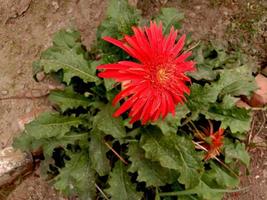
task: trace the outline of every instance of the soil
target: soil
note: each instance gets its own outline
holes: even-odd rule
[[[49,104],[45,98],[24,98],[31,96],[43,96],[51,86],[52,82],[36,83],[32,77],[32,62],[39,58],[41,52],[51,45],[52,35],[59,30],[63,28],[72,27],[77,28],[81,32],[83,43],[88,49],[95,37],[95,32],[98,25],[103,17],[106,6],[106,1],[100,0],[86,1],[88,0],[28,0],[0,0],[0,82],[0,149],[1,149],[11,144],[14,137],[21,132],[19,127],[32,115],[48,109]],[[10,195],[9,200],[56,200],[61,199],[42,179],[32,174],[22,182]],[[10,192],[7,188],[0,191],[0,199],[7,199],[6,195]],[[14,99],[1,100],[8,97],[19,97]]]
[[[80,31],[85,45],[89,49],[95,37],[96,28],[104,16],[107,0],[19,0],[0,0],[0,107],[0,149],[10,145],[14,137],[20,133],[20,127],[27,117],[32,114],[36,115],[40,112],[49,109],[49,104],[45,97],[47,90],[57,83],[49,81],[42,83],[36,83],[32,78],[31,63],[39,57],[41,52],[51,45],[52,34],[62,28],[75,27]],[[267,64],[267,3],[263,0],[250,0],[246,1],[240,0],[168,0],[132,0],[131,2],[143,10],[145,15],[152,15],[158,11],[161,6],[172,6],[177,8],[186,15],[181,32],[192,32],[193,39],[215,39],[231,45],[234,49],[238,46],[255,58],[262,65]],[[249,176],[242,178],[242,186],[250,186],[246,191],[227,195],[226,200],[262,200],[267,199],[267,154],[266,145],[267,126],[266,122],[267,114],[261,111],[255,114],[254,121],[251,132],[250,151],[252,158]],[[15,190],[0,190],[0,199],[19,200],[58,200],[65,199],[58,194],[44,181],[40,178],[37,170],[25,179],[17,181]],[[15,99],[1,100],[2,97],[20,97]],[[42,98],[24,98],[28,96],[45,96]]]

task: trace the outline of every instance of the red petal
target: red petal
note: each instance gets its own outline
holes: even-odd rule
[[[102,64],[104,65],[100,65],[95,68],[97,69],[126,69],[130,67],[120,64]]]
[[[178,41],[174,47],[171,51],[173,52],[175,56],[179,54],[183,47],[185,42],[186,37],[185,33]]]
[[[127,88],[123,90],[117,95],[116,96],[113,100],[112,104],[115,105],[117,103],[122,99],[134,93],[134,90],[132,90],[136,87],[134,86],[128,86]]]
[[[113,114],[114,117],[118,117],[119,116],[130,108],[137,99],[132,97],[131,98],[124,102],[120,108]]]
[[[179,64],[181,62],[185,61],[188,57],[192,55],[192,52],[188,52],[181,54],[175,61],[175,63]]]

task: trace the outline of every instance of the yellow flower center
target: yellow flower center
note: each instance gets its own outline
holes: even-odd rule
[[[158,70],[156,75],[157,79],[160,83],[164,83],[168,78],[168,73],[166,69],[162,68]]]

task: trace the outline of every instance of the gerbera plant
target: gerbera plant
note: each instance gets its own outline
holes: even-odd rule
[[[107,11],[107,17],[98,28],[96,43],[88,53],[82,45],[79,32],[72,30],[62,30],[55,34],[52,46],[43,52],[40,59],[33,64],[35,75],[41,71],[60,80],[66,86],[64,90],[56,90],[50,93],[49,98],[53,106],[54,111],[44,113],[25,126],[25,130],[13,145],[23,150],[31,151],[41,148],[41,167],[46,179],[53,183],[55,188],[65,195],[82,199],[144,200],[197,199],[213,200],[222,199],[225,192],[240,191],[238,174],[240,163],[249,166],[249,158],[243,141],[250,127],[251,111],[234,106],[237,98],[242,95],[247,96],[255,89],[254,78],[246,56],[238,52],[228,51],[226,47],[221,47],[211,42],[195,42],[185,36],[180,34],[178,30],[183,15],[173,8],[162,8],[158,15],[149,20],[142,19],[139,11],[129,6],[126,0],[112,0]],[[187,49],[193,49],[192,53]]]
[[[161,22],[158,26],[155,22],[150,22],[150,27],[133,27],[134,36],[125,35],[124,42],[108,37],[104,37],[103,39],[121,48],[131,56],[140,62],[123,61],[113,64],[104,64],[97,67],[97,69],[105,69],[105,71],[98,74],[99,77],[106,78],[112,78],[123,84],[123,90],[113,99],[113,105],[123,99],[127,99],[122,105],[114,114],[115,117],[119,116],[130,108],[129,116],[132,118],[130,124],[140,119],[144,125],[148,121],[155,121],[161,116],[163,120],[170,111],[175,116],[175,106],[179,103],[183,103],[185,100],[184,93],[188,94],[191,92],[185,83],[191,81],[184,73],[194,70],[194,61],[185,61],[191,54],[191,52],[181,52],[184,45],[186,36],[184,34],[176,43],[177,31],[172,26],[169,34],[164,37]]]

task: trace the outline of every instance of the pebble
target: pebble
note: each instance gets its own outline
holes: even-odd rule
[[[8,91],[6,90],[2,90],[1,93],[3,95],[7,95],[8,93]]]
[[[22,70],[20,69],[18,69],[17,72],[18,76],[19,75],[23,74]]]
[[[58,10],[59,9],[59,5],[57,1],[52,1],[52,6],[56,9],[54,10]]]
[[[40,97],[42,95],[41,91],[37,89],[33,89],[31,92],[32,97]]]
[[[193,7],[197,10],[200,10],[201,8],[201,6],[200,5]]]
[[[27,107],[25,110],[26,113],[30,113],[32,109],[31,107]]]
[[[45,73],[44,72],[40,72],[36,74],[36,79],[39,81],[43,81],[45,77]]]
[[[52,26],[52,22],[49,22],[46,27],[48,28]]]

